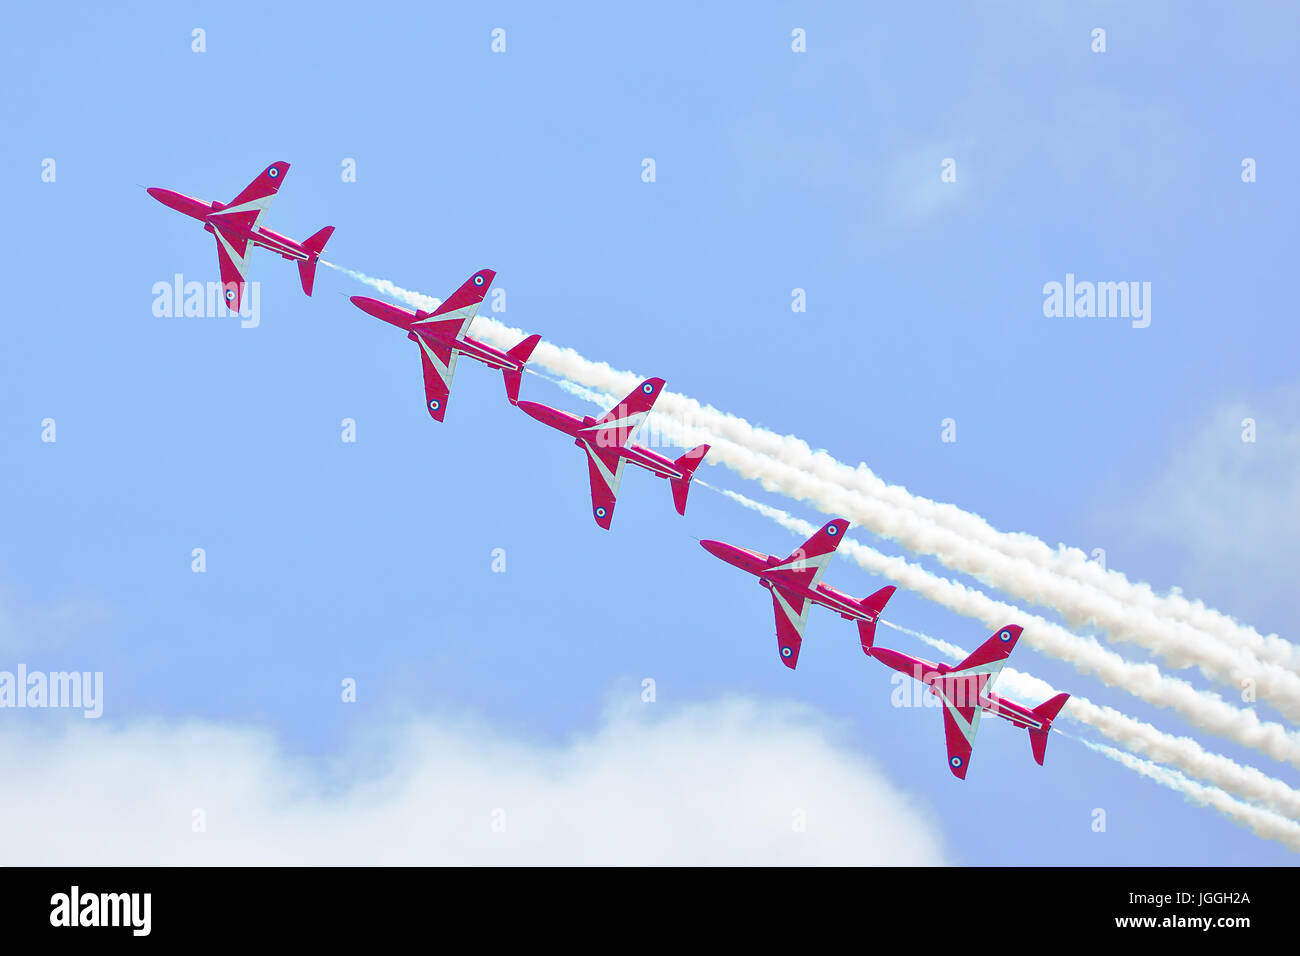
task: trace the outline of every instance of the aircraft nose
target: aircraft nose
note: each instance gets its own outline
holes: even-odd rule
[[[517,403],[517,407],[531,417],[540,421],[544,421],[543,413],[541,411],[542,407],[539,403],[528,401],[521,401]]]
[[[204,220],[209,207],[206,203],[165,188],[155,187],[149,187],[145,190],[153,199],[170,208],[196,219]]]
[[[700,541],[701,546],[712,555],[722,560],[730,562],[730,546],[724,543],[714,540],[705,539]]]

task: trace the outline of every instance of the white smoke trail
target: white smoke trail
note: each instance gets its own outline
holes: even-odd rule
[[[1248,827],[1261,837],[1281,843],[1294,851],[1300,852],[1300,824],[1238,800],[1220,789],[1195,783],[1182,774],[1103,744],[1079,738],[1085,746],[1168,788],[1180,793],[1189,801],[1215,810],[1238,823]]]
[[[943,532],[959,531],[976,539],[994,537],[991,549],[1015,561],[1047,563],[1055,571],[1172,622],[1184,623],[1247,650],[1263,661],[1295,666],[1300,657],[1293,646],[1274,635],[1266,637],[1227,616],[1178,595],[1157,596],[1149,585],[1130,583],[1120,572],[1103,570],[1078,549],[1052,549],[1032,535],[998,532],[976,515],[912,495],[899,486],[888,486],[863,465],[854,470],[791,436],[781,436],[680,395],[665,392],[658,407],[680,423],[683,446],[709,440],[716,447],[711,461],[722,460],[744,477],[758,480],[766,487],[821,505],[821,496],[808,490],[807,475],[772,473],[759,458],[785,455],[840,471],[839,479],[850,478],[849,488],[876,495],[885,503],[908,508],[936,523],[946,520],[948,528],[919,528],[868,508],[873,520],[854,515],[862,524],[919,552],[933,554],[950,566],[1032,601],[1054,607],[1071,620],[1094,625],[1147,646],[1144,631],[1132,625],[1128,607],[1117,618],[1039,596],[1045,589],[1028,587],[1018,578],[965,561],[943,549],[953,543]],[[1206,752],[1191,738],[1175,738],[1113,710],[1073,697],[1067,709],[1109,736],[1211,779],[1225,780],[1252,799],[1294,811],[1297,797],[1285,784],[1221,756]],[[575,351],[541,343],[531,361],[573,381],[612,393],[629,393],[642,377],[585,359]],[[1243,735],[1263,740],[1246,743],[1295,764],[1294,743],[1278,725],[1262,725],[1255,716],[1230,709],[1213,723],[1226,723],[1234,740]],[[376,278],[325,263],[386,294],[430,312],[440,301]],[[523,332],[483,316],[477,333],[492,344],[508,349],[523,336]],[[1173,779],[1182,776],[1116,750],[1122,761],[1149,766]],[[1209,667],[1215,676],[1238,663],[1217,661],[1211,653]],[[1215,790],[1187,782],[1208,805]],[[1162,646],[1161,652],[1179,657],[1184,649]],[[1131,665],[1117,658],[1125,667],[1156,671],[1151,665]],[[1212,694],[1215,712],[1228,705]],[[1258,726],[1236,729],[1237,718]],[[747,439],[760,449],[760,455],[742,444]],[[985,598],[993,607],[1017,610]],[[1274,692],[1271,685],[1260,689],[1261,696]],[[725,442],[726,458],[716,454]],[[1243,805],[1245,812],[1266,813]],[[844,514],[850,509],[829,508]]]
[[[975,515],[911,495],[903,488],[887,485],[862,466],[854,470],[791,436],[780,436],[676,393],[664,392],[658,402],[656,419],[666,415],[676,427],[661,428],[688,446],[707,440],[714,446],[707,462],[721,463],[770,490],[812,503],[823,511],[841,514],[918,552],[936,555],[945,564],[1025,600],[1055,608],[1075,625],[1090,623],[1115,638],[1137,642],[1180,667],[1193,662],[1208,676],[1237,688],[1243,680],[1253,681],[1259,697],[1277,706],[1288,719],[1300,721],[1300,676],[1283,664],[1295,664],[1294,647],[1275,636],[1265,639],[1252,630],[1177,595],[1162,599],[1146,585],[1133,585],[1116,572],[1102,572],[1076,549],[1053,552],[1032,536],[997,532]],[[534,353],[532,362],[586,386],[623,395],[637,385],[640,377],[543,342]],[[355,271],[332,266],[388,295],[429,311],[439,301]],[[500,348],[514,345],[524,333],[482,316],[476,332]],[[1211,627],[1217,637],[1189,622]]]
[[[1240,690],[1245,680],[1252,681],[1258,698],[1273,704],[1287,719],[1300,722],[1300,675],[1278,663],[1261,660],[1191,628],[1187,623],[1159,621],[1152,612],[1128,612],[1117,599],[1095,593],[1084,596],[1076,583],[1054,579],[1052,572],[1021,559],[1008,574],[989,573],[992,566],[950,559],[962,547],[933,543],[914,533],[897,533],[896,524],[914,524],[909,515],[782,462],[757,455],[749,449],[718,441],[709,430],[683,429],[683,444],[713,439],[713,450],[708,458],[725,463],[743,476],[758,480],[765,488],[811,503],[823,512],[845,516],[918,552],[936,554],[947,566],[974,573],[975,578],[1028,600],[1057,608],[1070,621],[1090,620],[1113,636],[1119,634],[1168,659],[1176,667],[1192,662],[1208,677]],[[1010,559],[1000,558],[998,563],[1005,565]]]
[[[401,300],[414,307],[432,312],[440,303],[439,299],[407,290],[386,279],[372,277],[358,271],[346,268],[321,259],[320,264],[345,274],[358,281],[370,286],[383,294]]]
[[[1125,690],[1158,707],[1172,709],[1195,726],[1260,751],[1273,758],[1300,767],[1300,737],[1277,723],[1262,721],[1255,712],[1234,707],[1216,694],[1198,689],[1182,680],[1164,675],[1154,664],[1130,662],[1090,638],[1080,637],[1054,623],[998,601],[977,590],[939,576],[902,558],[887,556],[859,542],[845,538],[838,548],[867,571],[887,578],[962,615],[976,619],[992,630],[1012,621],[1025,626],[1023,641],[1073,665],[1081,673],[1096,675],[1102,682]],[[720,493],[765,516],[793,532],[806,537],[817,531],[817,526],[727,489]]]
[[[1071,695],[1060,717],[1091,727],[1124,747],[1156,762],[1172,766],[1191,776],[1217,786],[1239,798],[1270,808],[1293,819],[1300,820],[1300,793],[1281,780],[1271,777],[1253,767],[1241,765],[1225,756],[1207,751],[1195,739],[1170,735],[1149,724],[1123,714],[1113,708],[1096,704],[1078,695]],[[1025,705],[1045,700],[1058,693],[1053,685],[1013,668],[1004,667],[998,681]],[[934,648],[954,662],[965,659],[969,652],[958,646],[881,618],[880,624],[906,634]]]

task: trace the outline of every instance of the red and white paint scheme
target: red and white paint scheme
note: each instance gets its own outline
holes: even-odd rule
[[[949,768],[956,777],[965,779],[981,714],[986,711],[1028,730],[1035,761],[1042,766],[1052,723],[1070,696],[1064,692],[1031,709],[996,695],[991,688],[1024,629],[1017,625],[1007,625],[999,630],[964,660],[953,666],[932,662],[889,649],[876,647],[864,638],[862,644],[865,653],[888,666],[921,682],[942,701]]]
[[[875,625],[885,605],[896,589],[888,585],[859,601],[819,581],[849,526],[848,520],[838,518],[829,522],[785,559],[712,540],[702,540],[701,545],[710,553],[728,563],[756,576],[762,586],[770,591],[775,615],[778,650],[782,662],[791,669],[796,668],[809,609],[814,604],[829,608],[848,620],[856,620],[864,646],[874,641]]]
[[[593,517],[601,528],[609,530],[625,464],[629,462],[669,480],[677,513],[684,516],[691,479],[710,446],[702,444],[673,460],[632,442],[635,433],[647,417],[664,386],[663,378],[651,378],[643,382],[622,401],[598,420],[590,416],[581,418],[540,403],[520,401],[518,407],[537,420],[571,436],[588,457]]]
[[[506,352],[469,337],[466,333],[496,275],[492,269],[478,271],[431,313],[420,310],[413,312],[369,297],[353,296],[349,300],[364,312],[407,331],[408,337],[420,346],[425,390],[425,405],[431,416],[441,423],[444,419],[458,356],[462,354],[503,372],[508,400],[517,405],[522,374],[526,363],[540,340],[540,335],[530,335]]]
[[[229,203],[196,199],[171,190],[154,187],[147,189],[148,194],[165,205],[204,223],[204,229],[213,234],[216,240],[223,294],[227,308],[238,312],[247,279],[247,257],[252,246],[261,246],[297,263],[304,293],[311,296],[317,261],[335,228],[329,225],[301,243],[262,227],[261,222],[290,167],[287,162],[276,162],[268,167]]]

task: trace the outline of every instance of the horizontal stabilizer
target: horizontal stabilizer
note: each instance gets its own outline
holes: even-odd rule
[[[683,477],[670,479],[674,502],[678,515],[685,515],[687,499],[692,478],[696,469],[709,451],[710,445],[702,444],[687,452],[675,460],[674,465],[682,472]]]
[[[541,338],[537,333],[527,337],[512,348],[508,350],[507,355],[516,362],[518,367],[514,369],[504,369],[503,372],[508,399],[512,405],[517,405],[521,384],[522,374],[527,363]]]
[[[303,248],[309,252],[309,259],[298,261],[298,267],[300,274],[300,279],[304,293],[309,296],[312,294],[317,261],[334,230],[333,226],[328,225],[303,242]]]
[[[302,243],[303,247],[311,254],[313,258],[319,257],[323,252],[326,244],[331,237],[335,227],[331,226],[325,226]]]
[[[300,281],[305,295],[310,296],[313,290],[316,267],[316,259],[298,261],[298,268],[300,275]]]
[[[1052,724],[1069,697],[1069,693],[1060,693],[1033,709],[1032,714],[1043,724],[1038,730],[1030,729],[1029,733],[1034,759],[1039,765],[1043,765],[1048,738]]]
[[[890,585],[880,589],[861,601],[860,605],[866,617],[858,619],[858,625],[861,645],[865,653],[870,657],[874,641],[876,625],[885,605],[895,592],[896,586]]]

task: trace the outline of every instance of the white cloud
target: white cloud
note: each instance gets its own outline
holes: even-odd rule
[[[891,215],[891,227],[917,227],[937,214],[969,200],[971,192],[969,183],[976,180],[978,165],[973,158],[977,153],[975,140],[968,136],[906,148],[885,159],[876,172],[883,186],[880,196],[884,211]],[[953,160],[956,180],[948,183],[940,177],[947,160]]]
[[[17,595],[17,591],[7,585],[0,585],[0,653],[18,655],[63,648],[77,638],[95,637],[109,618],[108,613],[100,606],[86,599],[63,599],[60,603],[43,605]]]
[[[808,707],[734,699],[668,710],[663,704],[637,704],[609,713],[596,732],[559,747],[524,743],[470,722],[425,718],[376,735],[346,760],[331,759],[332,775],[301,759],[286,759],[266,733],[199,723],[171,727],[155,724],[118,729],[72,721],[55,736],[0,723],[0,863],[8,865],[305,864],[937,864],[945,861],[941,835],[871,763],[832,742],[837,732]],[[192,809],[205,810],[208,832],[192,833]],[[493,810],[505,812],[505,833],[492,833]],[[796,809],[806,813],[806,832],[793,830]]]
[[[1139,498],[1133,514],[1133,528],[1138,534],[1172,547],[1183,585],[1248,617],[1261,617],[1261,624],[1282,629],[1284,637],[1295,637],[1285,631],[1300,623],[1295,611],[1292,582],[1300,555],[1300,389],[1291,386],[1265,399],[1243,400],[1222,405],[1199,429],[1189,435],[1158,477]],[[1244,418],[1255,420],[1255,442],[1242,442]]]

